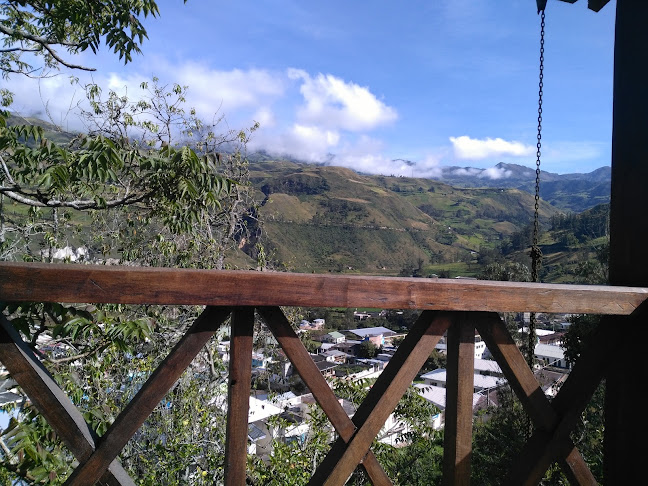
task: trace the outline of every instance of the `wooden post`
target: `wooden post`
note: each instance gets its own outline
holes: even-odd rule
[[[648,94],[646,90],[648,73],[648,2],[636,0],[617,0],[614,71],[611,210],[610,223],[610,284],[640,286],[648,283],[648,180]],[[604,472],[607,484],[636,484],[637,478],[645,478],[645,456],[643,447],[638,447],[635,438],[646,437],[648,430],[642,386],[636,377],[645,376],[648,369],[644,353],[643,339],[646,319],[644,315],[614,332],[614,359],[609,366],[606,384],[605,437],[605,461]]]
[[[474,387],[474,353],[475,327],[466,320],[466,313],[462,313],[460,319],[456,320],[448,330],[447,337],[447,351],[448,355],[447,370],[446,415],[444,442],[443,484],[449,486],[469,485],[471,470],[470,466],[472,437],[472,420],[473,416],[472,403]]]
[[[228,404],[225,459],[225,486],[244,486],[246,482],[248,419],[251,379],[251,369],[253,345],[254,307],[237,308],[233,314],[231,334],[231,341],[229,375]]]

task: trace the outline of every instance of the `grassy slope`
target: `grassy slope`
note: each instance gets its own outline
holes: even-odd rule
[[[252,165],[252,179],[263,201],[261,212],[273,260],[291,270],[313,272],[338,271],[389,274],[398,274],[403,268],[423,266],[426,271],[432,272],[441,266],[453,263],[458,272],[471,273],[470,266],[459,262],[469,262],[479,248],[493,246],[532,219],[533,195],[517,190],[485,189],[457,189],[429,179],[364,176],[345,168],[301,165],[290,162],[267,162]],[[546,220],[557,210],[547,204],[541,203],[541,219]],[[267,196],[259,191],[265,185]]]

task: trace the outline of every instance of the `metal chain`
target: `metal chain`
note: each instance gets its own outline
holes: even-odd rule
[[[545,10],[541,9],[541,17],[539,79],[538,101],[537,136],[536,168],[535,191],[533,234],[532,246],[530,254],[531,258],[531,274],[533,283],[538,281],[538,269],[542,260],[542,253],[538,244],[539,234],[539,212],[541,161],[542,131],[543,79],[544,64],[545,22]],[[536,316],[533,311],[530,315],[530,320],[528,340],[527,362],[532,370],[533,369],[534,357],[534,351],[536,339],[535,333],[536,323]]]

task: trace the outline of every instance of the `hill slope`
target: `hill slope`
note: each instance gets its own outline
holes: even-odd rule
[[[581,212],[596,205],[609,202],[610,191],[611,167],[602,167],[590,173],[559,174],[541,171],[540,197],[563,211]],[[456,187],[482,187],[515,188],[531,193],[535,193],[535,169],[515,164],[498,163],[495,167],[487,169],[479,169],[467,167],[442,167],[442,175],[436,179]]]
[[[328,271],[356,271],[365,273],[397,274],[410,269],[422,270],[428,265],[472,260],[480,248],[493,247],[533,219],[533,195],[517,189],[498,189],[454,188],[438,181],[426,179],[361,175],[346,168],[300,164],[292,162],[267,161],[251,164],[251,179],[262,202],[260,210],[266,233],[266,242],[274,261],[292,270],[317,272]],[[541,220],[546,221],[558,211],[542,201],[540,211]]]

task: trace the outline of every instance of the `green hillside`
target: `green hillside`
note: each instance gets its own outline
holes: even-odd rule
[[[228,262],[234,269],[255,267],[255,242],[260,241],[273,268],[302,272],[337,272],[370,274],[430,276],[435,274],[454,277],[479,275],[487,263],[509,261],[529,263],[528,252],[531,235],[529,224],[533,218],[534,196],[516,187],[454,187],[438,180],[415,178],[362,175],[346,168],[308,164],[293,160],[276,160],[266,154],[255,154],[249,166],[250,178],[258,207],[250,212],[260,219],[260,226],[251,218],[254,229],[249,237],[240,236],[240,242],[228,256]],[[586,261],[596,266],[606,242],[608,205],[591,206],[608,198],[605,188],[607,171],[603,168],[590,174],[560,176],[548,173],[544,186],[554,206],[541,200],[539,217],[543,231],[540,242],[544,256],[542,275],[544,281],[587,281],[582,275]],[[26,122],[40,125],[58,143],[68,143],[75,135],[57,130],[53,125],[32,118],[10,117],[10,123]],[[520,166],[500,165],[513,174],[508,183],[517,185],[529,169]],[[5,218],[24,218],[22,208],[4,205]],[[583,213],[566,213],[564,208],[591,207]],[[72,218],[82,227],[85,217]]]
[[[281,267],[295,271],[316,272],[336,271],[394,275],[414,271],[422,275],[433,273],[436,268],[464,262],[464,273],[470,273],[470,263],[477,258],[480,250],[499,247],[502,241],[533,219],[533,195],[514,189],[459,189],[428,179],[361,175],[351,170],[338,167],[306,165],[290,162],[269,161],[251,164],[251,179],[261,201],[260,213],[265,229],[265,244],[274,263]],[[543,202],[540,208],[541,221],[548,222],[558,210]]]

